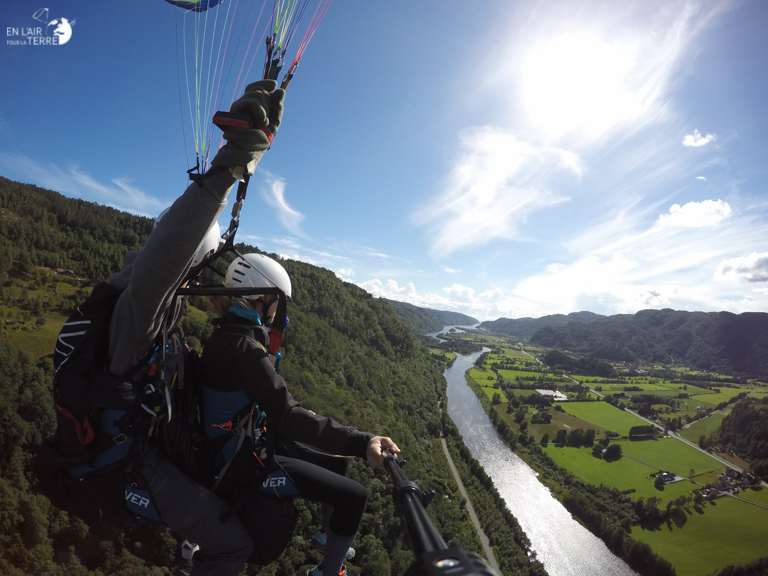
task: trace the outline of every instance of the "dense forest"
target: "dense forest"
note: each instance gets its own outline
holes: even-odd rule
[[[750,462],[750,469],[763,478],[768,478],[768,398],[759,399],[747,398],[735,404],[730,414],[724,418],[719,429],[712,434],[709,445],[718,446],[721,451],[732,452]]]
[[[393,307],[396,312],[413,330],[418,335],[424,335],[442,330],[444,326],[456,325],[469,326],[477,324],[479,320],[458,312],[442,311],[419,307],[411,304],[387,299],[383,299]]]
[[[586,311],[570,313],[566,315],[560,314],[549,315],[536,318],[532,318],[528,317],[515,319],[501,318],[491,321],[487,321],[480,323],[479,328],[486,330],[495,334],[529,339],[536,331],[546,326],[559,326],[574,322],[578,322],[586,324],[605,318],[605,316]]]
[[[591,356],[583,357],[573,357],[557,350],[550,350],[544,355],[543,360],[544,364],[555,369],[565,371],[573,374],[589,376],[594,376],[606,378],[618,377],[618,374],[613,366],[607,362],[601,361]]]
[[[530,341],[536,345],[592,355],[606,360],[632,362],[639,360],[662,363],[675,362],[696,369],[753,377],[768,377],[768,313],[743,313],[738,315],[727,312],[687,312],[665,309],[641,311],[633,315],[616,315],[590,323],[573,322],[560,326],[543,327],[531,336]]]
[[[90,529],[81,521],[54,508],[38,491],[30,464],[37,446],[55,427],[51,394],[52,366],[48,350],[52,350],[54,331],[45,352],[34,354],[13,345],[20,338],[38,338],[88,292],[81,279],[67,278],[68,291],[55,275],[34,266],[68,268],[85,278],[107,275],[120,266],[123,250],[138,248],[151,229],[151,221],[2,179],[0,183],[0,241],[9,257],[0,279],[4,315],[37,315],[38,321],[0,321],[0,573],[11,575],[168,575],[174,560],[176,538],[160,525],[144,523],[128,529],[107,525]],[[408,460],[408,476],[426,490],[434,489],[438,494],[428,509],[447,543],[480,552],[480,545],[440,447],[440,435],[450,422],[445,411],[445,383],[438,357],[433,358],[388,303],[336,278],[332,272],[299,262],[283,261],[293,281],[294,297],[289,304],[290,327],[286,334],[281,371],[295,396],[309,408],[365,430],[393,436]],[[414,558],[403,521],[395,512],[387,474],[355,461],[349,474],[367,486],[371,497],[356,543],[357,555],[348,565],[349,575],[386,576],[403,574]],[[494,512],[481,519],[503,556],[503,574],[545,574],[541,565],[527,560],[527,540],[511,514],[502,515],[498,499],[480,505]],[[279,561],[265,568],[247,567],[248,575],[293,575],[316,564],[317,556],[305,543],[319,524],[319,509],[310,503],[300,504],[300,522],[292,542]],[[484,503],[489,482],[461,449],[455,447],[457,463],[471,486],[482,486],[478,498]],[[192,307],[181,325],[190,339],[203,344],[208,331],[203,312]],[[35,287],[47,293],[44,307],[33,313]],[[254,247],[240,246],[241,251],[255,251]],[[200,298],[191,303],[204,307]]]

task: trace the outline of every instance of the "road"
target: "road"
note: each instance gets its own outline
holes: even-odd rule
[[[477,532],[483,547],[487,559],[492,568],[500,573],[500,569],[496,560],[488,538],[485,534],[480,525],[479,520],[474,510],[470,500],[448,450],[445,439],[441,438],[442,445],[446,458],[451,469],[459,489],[460,493],[466,502],[467,510]]]

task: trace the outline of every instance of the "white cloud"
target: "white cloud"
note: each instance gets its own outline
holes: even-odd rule
[[[267,176],[267,188],[262,190],[262,195],[268,204],[276,209],[278,218],[284,227],[292,233],[298,236],[303,236],[299,226],[304,219],[305,215],[292,208],[285,199],[285,180],[281,178],[270,175]]]
[[[129,180],[124,177],[113,178],[110,185],[100,182],[75,165],[64,169],[52,163],[42,163],[22,155],[0,153],[0,166],[14,173],[21,175],[21,179],[72,197],[84,199],[111,206],[117,209],[152,218],[168,207],[166,203],[131,185]]]
[[[406,286],[400,287],[396,280],[388,279],[385,284],[378,279],[373,279],[357,284],[362,288],[376,297],[382,297],[418,305],[420,300],[417,296],[414,284],[410,281]]]
[[[636,296],[635,300],[640,307],[647,306],[655,306],[668,305],[670,302],[667,297],[657,290],[652,289],[641,293]]]
[[[707,180],[706,177],[702,176],[697,176],[694,178],[701,181],[705,181]]]
[[[675,204],[670,207],[669,214],[663,214],[659,216],[658,224],[662,226],[693,228],[716,226],[733,215],[733,211],[728,203],[718,199],[717,201],[707,200],[700,202],[690,202],[682,206]]]
[[[723,260],[718,266],[714,276],[715,280],[722,280],[735,283],[742,282],[747,282],[751,283],[760,282],[768,282],[768,252],[760,253],[754,252],[746,256]]]
[[[346,269],[343,269],[343,268],[338,270],[335,274],[339,279],[343,280],[347,280],[355,275],[354,270],[350,268]]]
[[[460,270],[448,267],[449,266],[442,266],[441,268],[444,272],[452,274],[455,274],[461,272]]]
[[[702,136],[698,130],[694,130],[693,134],[689,134],[685,135],[682,144],[687,147],[702,147],[716,140],[716,135],[708,133],[706,136]]]
[[[550,147],[537,147],[520,141],[514,136],[499,129],[483,127],[464,130],[460,135],[461,153],[454,166],[442,194],[414,215],[414,222],[428,227],[431,233],[431,252],[435,255],[444,255],[465,247],[482,245],[497,239],[513,239],[519,236],[519,228],[530,214],[565,201],[568,199],[551,191],[562,174],[580,176],[582,171],[581,162],[577,155],[561,149]]]

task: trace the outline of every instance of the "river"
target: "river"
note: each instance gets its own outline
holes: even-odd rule
[[[505,445],[498,437],[480,402],[466,382],[464,374],[482,352],[466,356],[458,355],[454,365],[444,372],[448,385],[448,413],[458,428],[474,458],[479,461],[527,535],[538,558],[542,562],[550,576],[581,576],[588,574],[611,576],[638,576],[629,566],[610,551],[603,542],[574,520],[571,515],[551,493],[548,488],[537,480],[535,471]]]

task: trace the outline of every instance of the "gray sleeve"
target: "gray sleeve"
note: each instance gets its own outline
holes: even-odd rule
[[[110,369],[113,374],[122,374],[134,367],[158,334],[164,314],[172,302],[173,295],[185,276],[208,230],[226,205],[226,197],[235,181],[227,170],[208,175],[203,181],[203,187],[193,182],[181,197],[177,199],[158,225],[149,236],[145,245],[135,257],[127,256],[124,268],[109,279],[111,285],[123,291],[117,302],[110,325]]]

